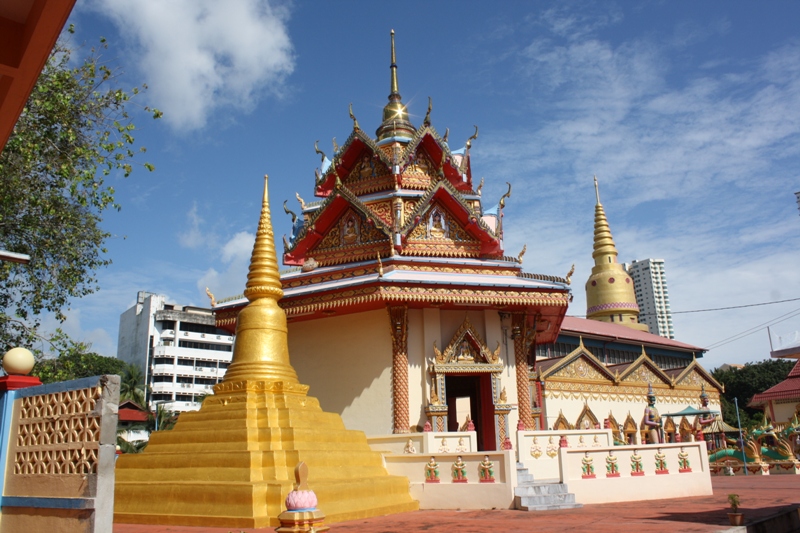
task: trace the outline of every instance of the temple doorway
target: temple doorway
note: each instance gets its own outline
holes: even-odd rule
[[[496,444],[492,393],[491,374],[450,374],[445,376],[445,381],[448,415],[448,431],[458,431],[465,421],[467,412],[476,427],[478,449],[484,451],[492,451],[497,449]]]

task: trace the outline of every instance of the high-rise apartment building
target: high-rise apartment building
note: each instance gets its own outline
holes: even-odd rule
[[[674,340],[674,332],[663,259],[644,259],[625,264],[625,268],[633,280],[635,289],[636,301],[640,311],[639,322],[648,325],[650,332]]]
[[[156,402],[173,411],[199,410],[200,398],[212,392],[213,385],[221,381],[232,359],[233,337],[227,332],[216,328],[213,312],[206,308],[168,304],[165,296],[142,291],[137,294],[137,303],[121,315],[120,322],[117,358],[137,365],[142,369],[147,387],[147,400],[150,408],[154,410]]]

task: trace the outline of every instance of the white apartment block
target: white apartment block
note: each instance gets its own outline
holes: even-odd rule
[[[216,329],[214,316],[211,309],[165,303],[165,296],[141,291],[137,295],[137,303],[121,315],[120,322],[117,358],[135,364],[142,369],[145,379],[148,408],[154,410],[156,404],[162,404],[164,408],[173,411],[199,410],[201,397],[212,393],[213,385],[221,381],[232,359],[233,338],[229,333]]]
[[[651,333],[674,340],[674,332],[663,259],[645,259],[643,260],[635,260],[624,265],[634,282],[637,305],[640,309],[639,322],[647,324]]]

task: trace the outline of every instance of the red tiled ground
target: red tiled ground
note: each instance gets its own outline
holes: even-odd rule
[[[332,533],[398,533],[410,531],[444,531],[464,533],[475,533],[488,531],[547,532],[579,531],[584,532],[654,532],[658,531],[703,532],[718,531],[729,528],[727,496],[730,492],[739,494],[746,523],[775,514],[793,503],[800,503],[800,475],[777,475],[773,476],[759,476],[713,477],[714,495],[704,497],[655,500],[641,502],[595,505],[588,505],[581,509],[535,513],[505,510],[485,511],[420,511],[329,525]],[[272,528],[260,529],[185,527],[175,526],[144,526],[115,523],[113,533],[251,533],[272,531]]]

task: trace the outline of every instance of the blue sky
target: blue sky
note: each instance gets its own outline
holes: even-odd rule
[[[138,289],[161,293],[181,304],[207,305],[206,286],[219,298],[241,293],[258,216],[263,174],[268,173],[277,241],[289,230],[289,220],[280,207],[284,199],[297,211],[295,192],[312,202],[314,170],[319,164],[313,141],[330,155],[333,136],[342,144],[353,129],[347,112],[350,102],[364,131],[375,131],[389,92],[389,29],[395,29],[400,90],[415,124],[420,125],[430,95],[433,99],[432,125],[442,134],[449,127],[451,146],[460,147],[479,125],[480,134],[472,149],[473,175],[486,178],[483,196],[487,203],[514,185],[505,213],[506,252],[515,256],[526,243],[525,270],[563,276],[575,262],[573,315],[585,314],[584,282],[590,273],[594,202],[592,178],[595,173],[621,260],[664,258],[673,312],[800,298],[800,220],[793,193],[800,190],[800,5],[792,2],[557,2],[354,2],[158,1],[79,1],[71,20],[78,27],[72,42],[92,44],[102,35],[110,42],[109,58],[125,71],[126,84],[148,83],[149,89],[136,103],[161,108],[165,118],[153,122],[143,113],[136,117],[138,137],[156,171],[137,170],[130,178],[111,177],[123,210],[105,214],[104,226],[114,235],[107,244],[113,265],[99,273],[101,291],[73,303],[64,329],[108,355],[116,352],[119,315],[133,303]],[[705,347],[784,316],[772,326],[774,343],[800,328],[800,300],[782,304],[725,311],[674,315],[676,339]],[[766,330],[757,328],[754,334],[711,350],[703,362],[707,367],[765,359],[770,348]]]

